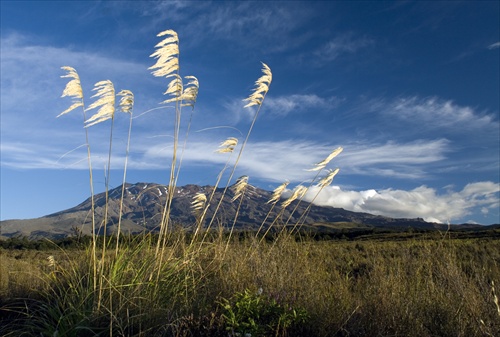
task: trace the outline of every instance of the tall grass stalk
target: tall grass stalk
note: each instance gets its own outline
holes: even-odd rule
[[[239,199],[238,205],[234,217],[227,240],[226,247],[224,251],[224,257],[228,249],[238,217],[242,203],[244,199],[244,194],[248,187],[248,176],[243,176],[239,178],[235,184],[234,189],[234,196],[230,202],[233,202]]]
[[[267,201],[268,205],[270,202],[272,205],[258,229],[255,236],[258,238],[260,233],[266,224],[266,223],[268,219],[272,213],[276,205],[279,201],[280,200],[282,195],[286,188],[289,184],[289,181],[286,181],[280,185],[275,189],[274,190],[270,200]],[[268,226],[267,227],[267,228],[261,239],[258,242],[260,245],[272,228],[272,224]]]
[[[230,161],[234,150],[238,143],[238,138],[230,137],[224,141],[219,145],[219,149],[214,152],[219,153],[230,153],[227,160],[218,175],[216,181],[212,190],[209,196],[206,201],[199,217],[197,220],[195,233],[192,238],[192,245],[196,239],[198,234],[201,230],[204,224],[206,215],[210,206],[217,189],[224,173],[229,166]],[[209,229],[207,228],[203,237],[200,243],[202,245],[205,239]]]
[[[74,68],[67,66],[63,66],[61,69],[65,70],[67,74],[60,77],[64,78],[71,78],[71,79],[66,86],[61,97],[69,97],[73,98],[73,104],[67,109],[58,115],[57,118],[79,107],[82,107],[83,121],[84,126],[87,119],[83,92],[79,76],[77,72]],[[85,141],[87,149],[87,158],[89,173],[89,183],[90,189],[91,211],[92,233],[91,231],[92,239],[92,250],[91,259],[93,267],[93,290],[96,291],[97,287],[97,258],[96,235],[95,206],[93,174],[91,155],[91,149],[89,139],[88,129],[85,127]]]
[[[160,267],[162,263],[163,255],[165,244],[167,239],[166,236],[169,224],[171,206],[175,190],[175,173],[177,161],[177,151],[179,139],[179,134],[181,118],[181,109],[182,105],[180,101],[183,91],[182,79],[180,75],[179,58],[179,41],[177,33],[172,30],[166,30],[159,33],[158,37],[167,36],[155,46],[158,49],[150,56],[157,59],[157,62],[148,69],[155,70],[151,73],[156,77],[174,78],[169,83],[165,93],[174,97],[161,103],[175,102],[175,108],[174,129],[172,158],[170,166],[170,173],[165,204],[163,210],[162,219],[160,225],[159,236],[156,247],[156,254],[158,258]]]
[[[319,163],[315,164],[313,168],[307,171],[317,171],[317,173],[305,190],[298,195],[298,202],[293,210],[284,224],[283,228],[285,228],[289,223],[293,215],[301,203],[303,198],[307,192],[315,183],[321,174],[324,169],[330,162],[334,158],[343,151],[343,147],[339,147],[333,151],[323,160]],[[301,220],[308,212],[313,202],[319,194],[322,189],[326,186],[330,184],[334,176],[338,173],[338,169],[337,171],[330,171],[330,174],[321,180],[318,185],[321,189],[317,192],[312,201],[310,201],[308,206],[306,210],[300,218],[296,222],[291,232],[291,234]]]
[[[87,110],[98,108],[97,113],[90,117],[86,122],[86,128],[100,123],[110,119],[111,120],[109,140],[108,158],[105,176],[105,195],[104,216],[100,226],[102,230],[103,241],[100,264],[99,293],[97,306],[97,310],[100,310],[101,298],[103,294],[104,268],[106,256],[106,251],[108,244],[107,232],[109,205],[109,187],[112,149],[115,111],[115,91],[113,83],[109,80],[105,80],[96,83],[93,90],[98,92],[91,97],[97,98],[95,102],[90,105]]]
[[[194,113],[195,104],[196,102],[199,90],[199,83],[198,79],[194,76],[185,76],[188,82],[183,89],[183,92],[181,96],[181,107],[191,107],[190,115],[185,134],[180,157],[179,159],[179,163],[177,166],[177,172],[175,176],[175,184],[176,186],[181,171],[183,158],[188,141]]]
[[[263,75],[256,80],[255,84],[255,88],[252,94],[244,100],[249,102],[244,107],[246,108],[254,106],[258,106],[256,110],[250,126],[245,138],[240,148],[236,159],[233,165],[223,192],[215,209],[214,214],[207,228],[210,229],[221,204],[233,177],[249,138],[257,119],[262,106],[262,104],[269,90],[270,85],[272,81],[272,73],[270,68],[264,63],[262,63],[263,68],[262,69]]]
[[[296,229],[298,230],[302,227],[306,220],[312,206],[314,202],[324,188],[328,186],[333,182],[333,178],[338,174],[339,170],[338,168],[334,170],[329,170],[327,175],[318,182],[317,186],[317,191],[311,200],[309,201],[307,206],[300,218],[296,221],[293,227],[290,232],[290,235],[294,234]]]
[[[119,243],[121,231],[121,226],[123,210],[124,198],[126,187],[126,177],[127,173],[128,161],[130,149],[130,143],[132,127],[133,116],[134,94],[129,90],[121,90],[118,94],[118,96],[121,96],[120,103],[120,107],[122,112],[129,114],[129,124],[126,149],[124,167],[123,172],[122,187],[120,199],[120,207],[119,211],[118,224],[116,236],[116,241],[115,256],[118,256]]]

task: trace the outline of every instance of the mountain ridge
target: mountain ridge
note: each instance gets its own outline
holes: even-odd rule
[[[308,227],[315,226],[320,229],[326,224],[335,223],[349,223],[363,227],[393,228],[446,229],[447,225],[426,222],[422,219],[394,218],[350,211],[340,208],[313,205],[305,201],[294,201],[282,212],[281,221],[293,225],[299,221]],[[0,221],[0,237],[25,236],[31,238],[60,238],[73,235],[76,227],[83,234],[91,234],[92,225],[91,214],[91,197],[74,207],[34,219]],[[132,234],[147,231],[154,231],[159,228],[167,193],[167,186],[159,184],[139,182],[134,184],[125,183],[121,227],[123,232]],[[253,230],[259,228],[268,213],[272,212],[265,225],[269,226],[281,211],[280,201],[272,210],[272,205],[267,203],[273,193],[250,185],[244,193],[235,228]],[[189,228],[197,221],[191,207],[193,198],[197,193],[203,193],[208,196],[213,192],[214,186],[189,185],[175,187],[170,214],[171,224]],[[230,185],[226,192],[214,219],[212,219],[218,202],[223,194],[225,188],[217,188],[206,215],[205,225],[213,220],[214,226],[222,225],[229,228],[232,224],[237,210],[238,202],[231,202],[234,193]],[[122,185],[108,191],[108,222],[106,226],[106,233],[116,233],[119,217]],[[94,195],[96,228],[104,217],[106,198],[104,192]],[[460,225],[462,229],[482,227],[482,225]],[[102,226],[98,232],[99,235],[104,231]]]

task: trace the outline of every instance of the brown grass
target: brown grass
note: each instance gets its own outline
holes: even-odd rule
[[[142,328],[166,329],[167,325],[178,332],[195,331],[193,335],[222,330],[221,309],[218,305],[221,298],[230,298],[233,294],[247,290],[256,292],[260,287],[265,295],[294,308],[304,308],[310,319],[300,328],[312,336],[492,336],[500,334],[500,321],[491,288],[491,281],[500,279],[500,246],[498,240],[479,239],[459,240],[428,240],[347,242],[343,241],[318,242],[309,240],[298,242],[290,238],[279,242],[275,246],[264,244],[250,256],[246,253],[255,244],[251,238],[242,242],[237,235],[227,248],[225,239],[207,240],[199,252],[189,255],[189,245],[178,244],[170,248],[168,261],[179,261],[175,268],[186,282],[181,293],[170,294],[176,306],[169,309],[170,320],[161,323],[152,319],[162,311],[162,304],[147,298],[145,285],[137,286],[134,291],[141,299],[151,317],[143,317]],[[3,278],[1,291],[3,295],[14,292],[26,296],[38,288],[45,289],[43,283],[32,282],[50,270],[46,256],[53,254],[56,261],[65,259],[56,253],[2,251],[2,257],[10,268],[9,279]],[[153,252],[142,251],[127,268],[133,270],[142,266],[141,261],[148,261]],[[117,317],[131,311],[131,303],[121,303],[114,313]],[[211,327],[206,325],[211,318]],[[295,331],[288,331],[289,336]]]

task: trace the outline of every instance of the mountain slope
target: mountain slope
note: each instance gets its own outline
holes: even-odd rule
[[[2,237],[9,237],[20,235],[36,238],[43,237],[58,238],[73,234],[76,227],[85,234],[91,234],[92,225],[91,212],[91,202],[90,198],[75,207],[40,218],[25,220],[9,220],[0,222]],[[428,223],[420,219],[395,219],[363,213],[357,213],[338,208],[311,205],[306,218],[301,219],[310,203],[295,201],[285,209],[277,224],[287,223],[292,225],[300,221],[309,225],[336,223],[340,222],[358,224],[364,227],[436,228],[437,224]],[[121,227],[123,232],[128,233],[156,230],[160,224],[167,193],[167,186],[151,183],[125,184]],[[273,193],[257,188],[249,187],[245,193],[235,226],[240,229],[256,229],[261,225],[272,206],[267,203]],[[172,225],[191,226],[196,222],[190,206],[195,195],[200,192],[210,195],[214,187],[208,186],[186,185],[175,189],[170,215]],[[233,223],[239,201],[232,203],[233,191],[229,188],[212,223],[216,226],[221,225],[229,228]],[[109,190],[107,233],[116,232],[119,217],[122,186]],[[105,194],[101,193],[94,196],[96,223],[98,228],[104,217],[106,201]],[[207,214],[205,225],[211,221],[218,202],[223,194],[224,188],[217,188]],[[282,208],[278,202],[265,224],[270,225]],[[295,209],[294,214],[289,213]]]

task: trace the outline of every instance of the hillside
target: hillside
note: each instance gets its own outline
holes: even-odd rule
[[[25,236],[32,238],[60,238],[74,234],[77,227],[84,234],[91,234],[91,202],[90,198],[75,207],[39,218],[23,220],[8,220],[0,222],[2,237]],[[167,192],[167,186],[153,183],[137,183],[135,184],[126,184],[123,207],[122,231],[128,233],[136,233],[156,230],[160,223]],[[311,205],[306,218],[301,220],[309,228],[316,228],[320,230],[331,229],[333,224],[337,223],[336,228],[355,227],[365,228],[375,227],[407,229],[409,227],[422,229],[445,228],[443,225],[428,223],[421,219],[395,219],[387,217],[348,211],[341,208],[325,207]],[[270,225],[281,210],[279,202],[273,210],[267,202],[273,193],[258,188],[250,187],[245,193],[236,224],[237,229],[256,229],[262,224],[267,214],[271,211],[271,215],[266,222],[266,226]],[[176,188],[170,214],[172,224],[185,227],[191,226],[195,221],[191,206],[194,195],[199,192],[209,195],[215,187],[209,186],[188,185]],[[234,195],[231,188],[229,188],[213,221],[215,225],[231,226],[237,209],[238,202],[230,202]],[[118,224],[122,186],[109,190],[107,233],[115,233]],[[310,203],[295,201],[285,209],[281,218],[281,224],[290,218],[288,223],[293,225],[301,218]],[[96,224],[101,223],[105,210],[105,193],[95,195],[96,215]],[[224,188],[217,188],[208,211],[205,224],[211,221],[217,204],[223,194]],[[462,225],[461,228],[471,228],[482,227],[477,225]],[[295,213],[290,217],[290,212],[296,208]]]

